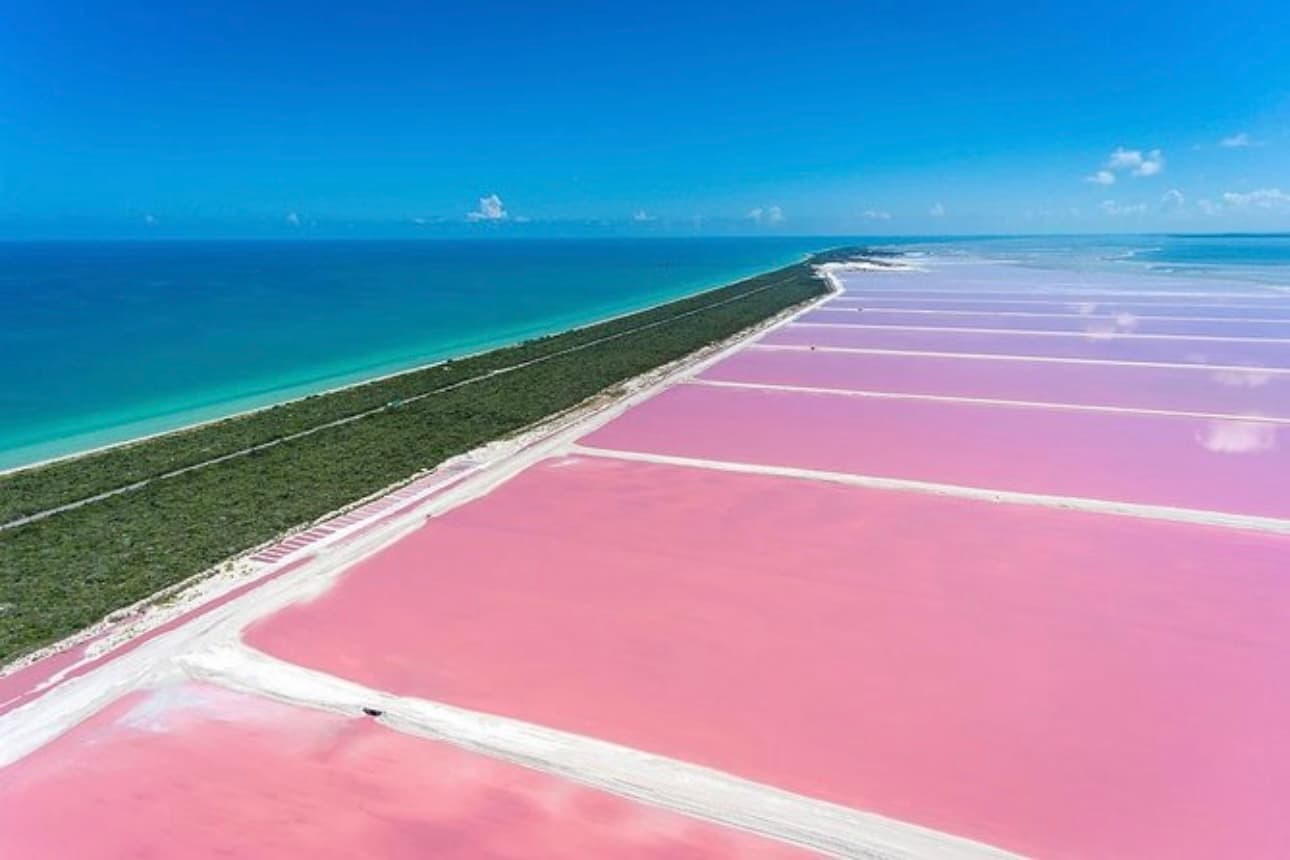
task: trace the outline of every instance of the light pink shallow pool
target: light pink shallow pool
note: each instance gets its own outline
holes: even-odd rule
[[[370,720],[302,709],[209,686],[183,685],[129,695],[47,747],[0,773],[0,850],[6,858],[253,858],[257,860],[385,858],[659,858],[786,858],[807,856],[805,852],[648,806],[444,744],[391,731]]]
[[[1084,285],[1041,285],[1033,287],[1010,287],[998,288],[996,284],[955,279],[925,280],[920,287],[909,279],[893,279],[886,281],[870,281],[867,277],[847,279],[844,297],[864,300],[891,298],[918,300],[965,299],[1006,300],[1022,300],[1033,299],[1071,304],[1075,303],[1127,301],[1165,306],[1179,304],[1207,304],[1212,303],[1266,307],[1286,307],[1290,293],[1265,290],[1202,289],[1202,284],[1193,288],[1139,289],[1134,284],[1116,283]]]
[[[888,311],[851,306],[826,305],[798,316],[797,322],[837,325],[1059,332],[1102,334],[1130,333],[1187,336],[1262,338],[1290,339],[1290,320],[1242,319],[1181,319],[1142,317],[1128,313],[1110,315],[1103,313],[1084,315],[1037,314],[1021,316],[986,313],[929,313]]]
[[[357,565],[324,596],[281,612],[249,630],[248,643],[272,654],[373,686],[608,739],[1034,855],[1050,857],[1273,857],[1290,848],[1290,821],[1282,808],[1290,790],[1290,614],[1289,540],[1255,533],[575,456],[543,464]]]
[[[939,311],[1048,313],[1053,314],[1090,314],[1113,315],[1129,313],[1144,319],[1161,316],[1179,316],[1213,318],[1290,320],[1290,296],[1281,302],[1249,305],[1213,298],[1191,300],[1176,298],[1169,302],[1135,300],[1135,298],[1098,297],[1086,300],[1049,300],[1041,297],[1003,298],[974,298],[967,294],[962,297],[912,298],[894,294],[866,297],[844,293],[828,301],[825,306],[842,308],[921,309]]]
[[[952,353],[1033,356],[1139,362],[1152,362],[1290,368],[1290,343],[1259,341],[1203,340],[1192,338],[1155,338],[999,332],[922,331],[790,324],[770,331],[759,340],[763,344]]]
[[[583,439],[588,446],[722,461],[790,467],[972,487],[1270,517],[1289,517],[1290,426],[1241,420],[1071,411],[1017,406],[870,398],[843,395],[685,385],[666,390]]]
[[[1176,368],[1147,365],[1107,365],[1018,361],[983,358],[754,349],[745,349],[704,370],[700,378],[725,381],[825,388],[843,390],[917,394],[1195,412],[1239,416],[1257,415],[1290,419],[1290,372],[1276,373],[1263,370],[1212,370],[1205,368]]]

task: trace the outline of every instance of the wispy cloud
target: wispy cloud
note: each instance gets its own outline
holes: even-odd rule
[[[289,226],[298,227],[301,225],[301,218],[297,212],[292,211],[287,214],[284,219]]]
[[[1120,146],[1111,153],[1106,163],[1107,168],[1113,170],[1129,169],[1138,167],[1143,161],[1141,150],[1128,150]]]
[[[1109,170],[1103,169],[1095,172],[1084,178],[1085,182],[1102,185],[1111,185],[1115,183],[1116,179],[1115,174]]]
[[[1184,208],[1185,204],[1185,198],[1182,192],[1178,189],[1170,189],[1163,194],[1161,198],[1161,206],[1167,211],[1178,211]]]
[[[1217,201],[1209,199],[1199,199],[1196,204],[1197,211],[1207,216],[1217,216],[1239,211],[1265,210],[1271,212],[1281,212],[1290,211],[1290,194],[1279,188],[1263,188],[1245,192],[1224,192]]]
[[[158,223],[158,219],[153,215],[149,213],[144,215],[144,223],[149,226],[154,226]]]
[[[495,193],[479,199],[479,205],[477,210],[467,213],[466,219],[473,222],[486,221],[497,221],[506,220],[509,216],[500,197]]]
[[[929,210],[929,215],[933,217],[943,217],[946,213],[946,209],[942,202],[937,201]]]
[[[1278,209],[1290,208],[1290,195],[1279,188],[1265,188],[1247,192],[1227,192],[1222,195],[1222,201],[1226,206],[1236,209],[1258,208],[1263,209]]]
[[[785,216],[780,206],[776,205],[754,208],[747,213],[748,218],[758,224],[763,224],[772,225],[781,223],[785,220]]]
[[[642,209],[636,211],[632,216],[632,221],[642,223],[652,222],[656,220],[656,216],[651,215],[646,210]]]
[[[1226,137],[1219,140],[1218,146],[1224,148],[1245,148],[1257,145],[1247,132],[1240,132]]]
[[[892,217],[890,213],[882,210],[869,209],[862,212],[862,217],[870,221],[889,221]]]
[[[1122,204],[1112,200],[1106,200],[1101,203],[1099,207],[1104,213],[1114,216],[1136,215],[1145,213],[1147,209],[1146,203],[1126,204]]]

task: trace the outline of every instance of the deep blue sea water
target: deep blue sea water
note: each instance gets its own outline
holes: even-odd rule
[[[846,240],[799,238],[716,238],[712,239],[419,241],[0,243],[0,468],[11,467],[216,417],[416,365],[549,333],[680,296],[800,259],[802,255]],[[1036,266],[1195,275],[1290,284],[1290,235],[1282,236],[999,237],[878,239],[873,242],[922,253],[985,256]]]
[[[517,341],[641,308],[788,263],[832,242],[802,238],[620,240],[0,243],[0,468],[19,465],[204,420],[423,363]]]

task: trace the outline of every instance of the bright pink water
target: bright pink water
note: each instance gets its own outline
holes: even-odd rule
[[[582,457],[550,461],[355,566],[326,596],[281,612],[250,630],[248,643],[269,653],[376,687],[528,720],[711,766],[788,789],[1045,857],[1274,857],[1290,846],[1290,731],[1290,614],[1289,539],[1247,532]]]
[[[208,686],[185,685],[131,694],[52,744],[0,773],[0,846],[7,858],[253,858],[267,860],[382,858],[662,858],[790,858],[806,854],[741,832],[703,823],[443,744],[387,730],[371,720],[301,709]]]

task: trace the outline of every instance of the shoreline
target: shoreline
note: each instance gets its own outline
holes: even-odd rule
[[[8,476],[4,553],[0,557],[5,614],[0,643],[9,673],[28,663],[22,656],[66,648],[107,620],[120,619],[124,608],[152,605],[190,583],[204,583],[228,564],[317,525],[337,511],[353,509],[493,445],[506,448],[542,429],[613,403],[640,384],[780,318],[786,312],[836,289],[822,267],[828,255],[818,254],[805,261],[691,297],[468,360],[432,365],[442,369],[353,393],[345,391],[267,419],[251,416],[185,437],[143,443]],[[98,572],[92,585],[55,599],[56,580],[91,567]]]
[[[325,380],[343,378],[351,373],[327,374],[317,379],[327,386],[219,415],[102,444],[17,465],[0,467],[0,479],[26,471],[64,463],[165,437],[184,433],[257,414],[310,399],[386,381],[535,341],[581,331],[708,293],[806,261],[823,249],[801,255],[795,260],[663,299],[573,325],[547,329],[539,325],[518,335],[518,340],[507,335],[467,351],[409,364],[394,362],[398,367],[337,384],[329,384]],[[165,420],[166,413],[150,418],[137,419],[113,426],[122,427]],[[203,406],[169,413],[173,415],[219,408],[219,400]],[[280,386],[277,392],[287,392],[310,386],[309,381]],[[111,432],[111,427],[62,437],[91,436]],[[259,399],[254,395],[221,401],[230,404],[242,400]],[[14,449],[34,448],[47,444],[57,444],[56,440],[49,443],[35,443]],[[369,367],[376,369],[391,363],[379,362]],[[365,370],[359,369],[353,373],[365,374]],[[264,395],[274,397],[274,392]]]
[[[57,667],[48,680],[51,686],[74,674],[78,668],[110,658],[117,650],[220,605],[231,597],[251,599],[248,593],[286,573],[295,581],[300,569],[326,565],[327,573],[318,587],[331,581],[346,565],[326,564],[314,546],[271,563],[256,563],[251,558],[260,552],[437,473],[466,462],[475,464],[447,479],[443,488],[393,515],[377,515],[337,541],[343,557],[365,555],[393,542],[425,517],[473,499],[540,459],[549,447],[604,424],[668,386],[697,373],[740,349],[746,342],[792,321],[801,313],[844,292],[834,272],[851,264],[826,263],[817,267],[828,289],[824,294],[790,306],[736,334],[622,382],[617,388],[509,436],[494,439],[328,512],[109,614],[99,621],[61,639],[0,664],[0,682],[79,646],[85,650],[73,664]],[[8,708],[0,700],[0,715]]]

